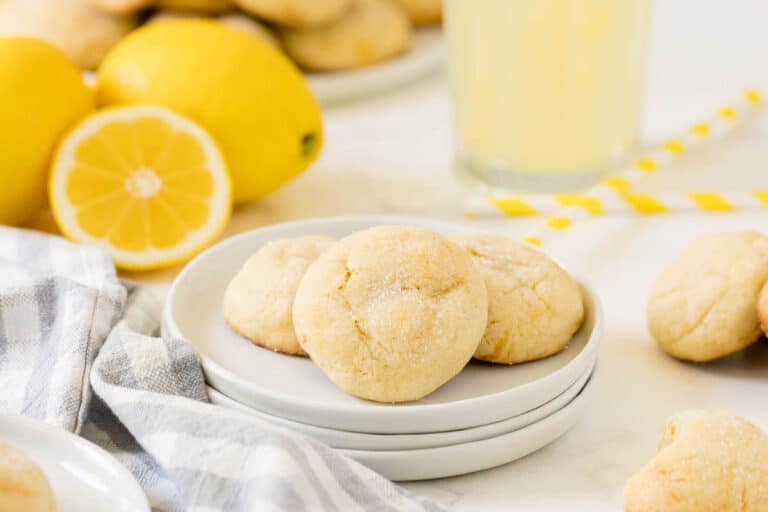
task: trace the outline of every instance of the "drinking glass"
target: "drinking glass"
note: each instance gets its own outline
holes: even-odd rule
[[[454,109],[455,148],[455,168],[459,176],[471,182],[498,189],[534,192],[555,192],[581,189],[590,185],[621,163],[637,142],[647,53],[651,0],[445,0],[445,30],[449,54],[449,69]]]

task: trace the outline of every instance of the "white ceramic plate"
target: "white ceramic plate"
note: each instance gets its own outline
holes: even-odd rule
[[[328,429],[295,422],[264,413],[229,398],[212,388],[208,387],[208,395],[211,402],[224,407],[242,411],[255,416],[266,424],[287,428],[318,440],[336,448],[358,450],[412,450],[452,445],[490,438],[523,428],[543,419],[564,407],[581,391],[592,372],[592,366],[579,379],[564,392],[542,406],[509,419],[474,428],[444,432],[417,434],[372,434]]]
[[[444,53],[441,29],[437,26],[417,28],[414,32],[411,49],[397,58],[377,64],[353,70],[322,73],[309,73],[305,75],[310,88],[321,103],[328,104],[342,100],[362,97],[415,80],[438,68],[443,63]]]
[[[447,234],[474,231],[471,227],[410,218],[385,217],[342,217],[318,219],[276,225],[241,234],[223,241],[205,251],[188,263],[173,284],[168,296],[163,317],[163,328],[166,335],[186,338],[193,344],[201,358],[204,372],[211,387],[240,402],[270,414],[299,422],[338,430],[392,434],[440,432],[470,428],[507,419],[543,405],[564,391],[591,366],[595,359],[602,328],[602,314],[596,296],[582,283],[586,314],[585,323],[562,353],[539,361],[511,366],[472,362],[456,377],[433,393],[418,401],[395,405],[375,403],[352,397],[335,386],[309,359],[287,356],[257,347],[228,328],[221,312],[221,302],[226,286],[245,260],[267,242],[274,239],[320,234],[341,237],[358,230],[381,224],[410,224]]]
[[[563,408],[540,421],[523,428],[511,432],[487,439],[441,447],[416,450],[386,451],[340,450],[344,454],[367,466],[387,478],[394,481],[422,480],[449,477],[491,468],[516,460],[536,451],[551,443],[567,432],[580,418],[592,392],[594,381],[594,375],[575,399]]]
[[[25,417],[16,415],[0,414],[0,438],[22,450],[42,468],[50,482],[56,497],[58,512],[150,512],[146,497],[131,473],[104,450],[80,437],[62,430]]]

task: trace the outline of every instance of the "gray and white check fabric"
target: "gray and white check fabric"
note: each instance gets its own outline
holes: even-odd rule
[[[0,229],[0,410],[29,416],[77,433],[105,448],[131,470],[145,490],[154,511],[228,512],[251,511],[439,511],[441,507],[416,497],[364,467],[321,444],[288,431],[266,426],[255,418],[208,403],[202,371],[191,346],[183,340],[158,338],[160,303],[141,287],[119,282],[109,257],[100,249],[75,245],[57,237],[11,228]]]

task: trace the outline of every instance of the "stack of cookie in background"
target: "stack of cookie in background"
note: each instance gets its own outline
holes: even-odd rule
[[[648,302],[647,320],[650,333],[665,352],[680,360],[703,363],[723,358],[743,350],[760,339],[768,325],[768,237],[759,232],[745,231],[741,232],[714,233],[701,236],[691,241],[682,253],[672,260],[657,279]]]
[[[131,31],[143,24],[168,18],[191,17],[204,17],[217,20],[233,28],[257,37],[282,50],[303,69],[317,72],[353,69],[389,59],[408,50],[412,32],[416,26],[439,23],[442,15],[441,0],[4,0],[0,5],[0,35],[28,35],[44,39],[61,48],[83,69],[96,69],[109,50]]]

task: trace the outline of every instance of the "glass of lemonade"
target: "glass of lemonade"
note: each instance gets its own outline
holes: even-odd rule
[[[454,106],[456,140],[456,171],[462,178],[496,189],[536,192],[554,192],[580,189],[597,182],[603,174],[618,166],[637,142],[646,62],[651,0],[445,0],[445,28],[449,54],[449,68]]]

